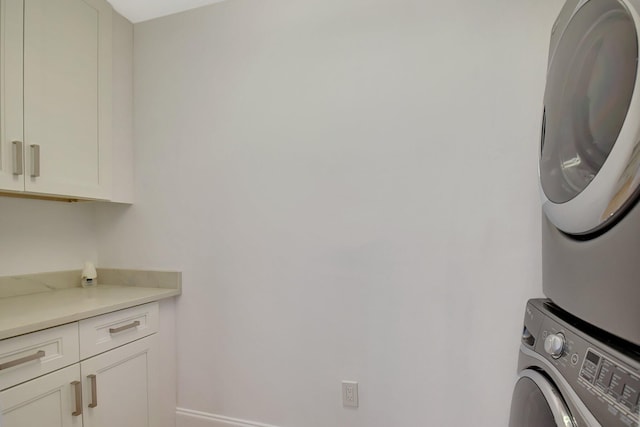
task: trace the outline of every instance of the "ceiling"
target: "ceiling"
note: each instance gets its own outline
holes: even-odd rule
[[[135,23],[195,8],[214,3],[220,2],[225,0],[108,0],[115,10],[132,22]]]

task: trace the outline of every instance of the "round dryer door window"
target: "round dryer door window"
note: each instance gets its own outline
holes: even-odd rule
[[[640,179],[640,98],[638,91],[638,12],[621,0],[580,1],[572,17],[564,28],[558,28],[562,35],[556,45],[552,46],[544,100],[544,111],[539,169],[544,211],[552,222],[560,229],[569,234],[588,235],[604,228],[631,205],[637,196]]]
[[[552,383],[548,381],[546,377],[534,370],[527,369],[522,372],[513,392],[509,423],[509,427],[574,427],[573,420],[561,396]]]

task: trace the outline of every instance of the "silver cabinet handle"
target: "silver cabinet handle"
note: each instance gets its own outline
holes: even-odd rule
[[[91,403],[87,406],[90,408],[94,408],[98,406],[97,397],[97,380],[96,375],[92,374],[87,376],[91,383]]]
[[[75,408],[76,410],[72,412],[72,416],[78,416],[82,415],[82,385],[80,381],[75,381],[71,382],[71,384],[75,389]]]
[[[45,356],[45,351],[40,350],[34,354],[27,356],[11,361],[0,364],[0,370],[2,370],[17,366],[32,361],[37,360]]]
[[[131,323],[117,328],[110,328],[108,333],[113,334],[118,333],[135,327],[140,326],[140,321],[135,321]]]
[[[31,172],[30,177],[40,177],[40,146],[35,144],[30,145],[31,153]]]
[[[12,155],[13,163],[13,175],[18,175],[18,176],[23,174],[23,143],[20,141],[13,141],[12,144],[13,151]]]

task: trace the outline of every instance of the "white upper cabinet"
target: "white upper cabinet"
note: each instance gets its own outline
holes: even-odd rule
[[[5,83],[1,89],[2,107],[2,175],[0,185],[4,190],[77,198],[109,199],[111,194],[112,66],[112,8],[105,0],[0,0],[2,4],[2,70]],[[15,28],[20,23],[23,40]],[[24,116],[18,117],[14,110],[24,111]],[[16,127],[25,129],[22,138]],[[16,9],[24,9],[22,18]],[[8,84],[7,78],[15,80]]]
[[[24,191],[23,131],[23,6],[22,1],[8,0],[0,0],[0,188],[12,191]]]

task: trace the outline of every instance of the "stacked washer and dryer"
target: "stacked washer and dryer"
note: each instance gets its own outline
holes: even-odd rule
[[[567,0],[552,30],[544,105],[539,164],[540,185],[542,198],[542,236],[543,290],[547,299],[532,300],[527,303],[519,360],[519,376],[512,398],[510,427],[595,427],[640,426],[640,79],[639,64],[640,0]]]

